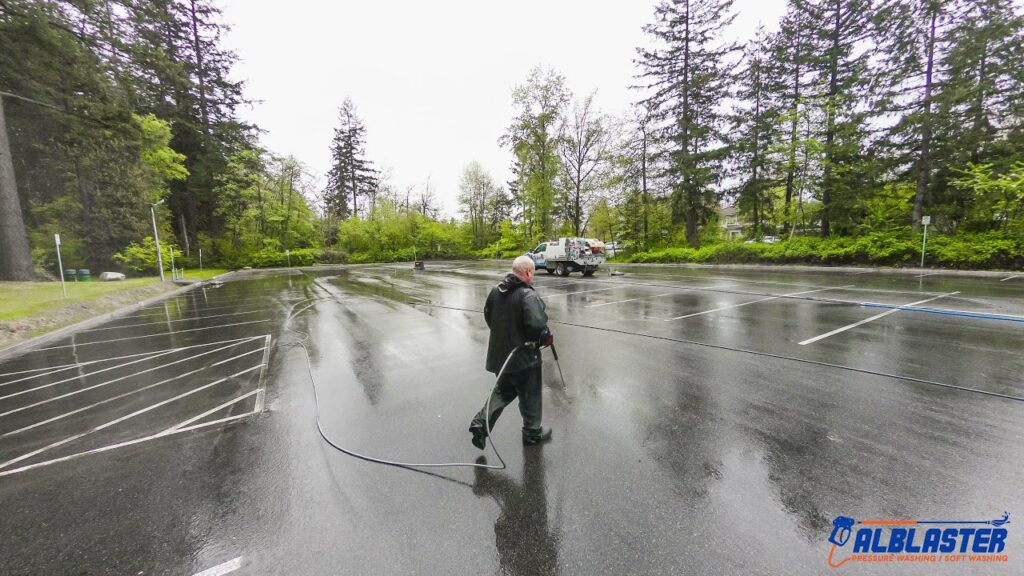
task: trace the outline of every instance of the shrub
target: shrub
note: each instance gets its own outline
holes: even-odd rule
[[[674,247],[648,251],[622,257],[617,260],[644,263],[751,263],[845,265],[849,264],[892,266],[916,265],[920,260],[921,236],[911,234],[910,229],[906,228],[895,232],[878,232],[852,237],[834,237],[823,239],[816,237],[796,237],[773,244],[735,242],[726,242],[705,246],[697,250],[687,247]],[[1024,237],[1019,234],[996,232],[929,237],[927,263],[954,268],[1024,268]]]
[[[155,245],[153,237],[146,237],[141,245],[132,242],[121,252],[114,254],[114,259],[133,271],[140,273],[157,273],[158,269]],[[164,268],[169,270],[171,259],[171,249],[164,243],[160,250],[163,261]],[[173,254],[175,259],[180,259],[182,253],[178,250],[174,250]]]

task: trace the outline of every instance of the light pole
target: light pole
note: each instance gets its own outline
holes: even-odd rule
[[[163,203],[166,199],[160,199],[159,201],[151,205],[151,213],[157,259],[161,282],[165,281],[160,247],[155,216],[155,207]]]

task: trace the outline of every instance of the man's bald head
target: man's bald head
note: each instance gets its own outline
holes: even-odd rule
[[[512,264],[512,272],[514,274],[525,282],[530,283],[534,275],[535,269],[535,263],[529,256],[523,255],[515,259]]]

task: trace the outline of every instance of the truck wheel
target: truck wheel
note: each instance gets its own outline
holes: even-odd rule
[[[595,269],[591,268],[590,268],[583,270],[583,276],[586,277],[591,277],[595,274]]]
[[[565,277],[569,275],[569,273],[564,263],[559,262],[556,266],[556,273],[560,276]]]
[[[546,271],[548,275],[550,275],[554,274],[554,270],[549,267],[545,267],[545,271]]]

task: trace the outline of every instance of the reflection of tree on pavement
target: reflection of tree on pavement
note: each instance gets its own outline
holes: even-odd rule
[[[503,474],[476,468],[475,482],[473,492],[478,496],[492,496],[501,510],[495,524],[495,539],[502,573],[514,576],[527,575],[548,575],[557,573],[558,542],[556,536],[552,534],[548,524],[546,488],[542,450],[538,448],[525,449],[523,483],[518,484],[510,480]]]

